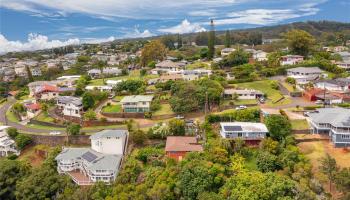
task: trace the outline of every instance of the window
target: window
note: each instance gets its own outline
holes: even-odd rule
[[[242,133],[238,133],[238,137],[242,137]]]
[[[341,138],[344,139],[350,139],[350,135],[341,135]]]

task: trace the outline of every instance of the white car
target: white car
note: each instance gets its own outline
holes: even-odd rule
[[[62,133],[59,131],[52,131],[48,134],[53,135],[60,135]]]
[[[235,108],[237,110],[242,110],[247,108],[247,106],[241,105]]]
[[[317,104],[323,104],[324,102],[322,100],[318,100],[314,102]]]

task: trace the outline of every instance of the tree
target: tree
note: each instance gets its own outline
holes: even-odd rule
[[[326,154],[326,156],[324,158],[320,159],[320,164],[321,162],[320,168],[321,172],[325,174],[327,176],[329,183],[329,189],[331,193],[332,191],[332,184],[335,180],[338,169],[338,167],[335,159],[333,158],[328,154]]]
[[[68,135],[78,135],[80,132],[81,126],[77,124],[71,124],[66,127],[66,131]]]
[[[275,52],[269,53],[267,57],[268,59],[268,66],[271,67],[278,67],[280,66],[280,62],[282,54],[281,52],[277,51]]]
[[[231,37],[230,32],[228,29],[225,33],[225,47],[228,48],[231,46]]]
[[[142,130],[138,129],[139,130],[132,131],[130,135],[130,137],[131,141],[138,145],[142,145],[145,141],[147,138],[147,136]]]
[[[197,89],[197,88],[194,84],[190,82],[191,83],[175,83],[172,87],[172,95],[169,101],[170,104],[173,111],[177,113],[184,113],[193,111],[198,110],[199,106],[198,100],[194,94],[196,93]]]
[[[17,190],[16,185],[21,179],[25,178],[25,176],[29,173],[29,169],[28,166],[21,162],[16,160],[12,160],[2,159],[0,163],[0,199],[15,200],[15,191]]]
[[[180,49],[182,46],[183,40],[182,42],[182,37],[179,33],[177,36],[177,49]]]
[[[84,113],[84,119],[88,121],[95,120],[96,120],[96,112],[95,114],[94,110],[90,109],[88,111]]]
[[[83,94],[82,101],[82,102],[84,110],[87,110],[91,108],[95,105],[95,101],[91,93],[90,92],[86,92]]]
[[[249,62],[249,54],[241,49],[238,49],[227,56],[217,64],[222,68],[228,67],[232,67],[241,65],[245,64]]]
[[[261,153],[260,151],[257,157],[257,165],[258,169],[262,172],[268,172],[277,170],[281,168],[279,163],[278,161],[278,157],[268,152],[266,152],[262,151]]]
[[[289,200],[294,199],[297,194],[297,190],[296,183],[286,176],[282,176],[275,173],[263,173],[256,171],[249,171],[247,172],[243,172],[229,178],[226,182],[224,186],[220,189],[220,193],[224,199],[249,200],[277,200],[282,199]]]
[[[284,35],[285,40],[286,39],[288,46],[293,53],[304,56],[308,56],[308,55],[314,44],[315,40],[313,36],[307,32],[302,30],[291,30]]]
[[[350,168],[343,168],[337,173],[335,177],[335,181],[337,189],[341,191],[343,193],[344,199],[349,199],[350,195]]]
[[[211,29],[208,34],[208,52],[207,57],[208,59],[212,59],[214,57],[215,53],[215,32],[214,27],[213,20],[211,20]]]
[[[24,134],[18,134],[15,139],[16,145],[20,150],[25,149],[23,148],[32,142],[32,138],[28,135]]]
[[[166,48],[163,43],[158,40],[154,40],[144,46],[142,50],[141,57],[141,64],[143,67],[147,66],[147,64],[153,61],[159,61],[163,60],[166,56]]]
[[[269,136],[273,139],[280,142],[285,140],[286,137],[291,134],[291,125],[289,121],[285,116],[279,115],[271,115],[267,117],[266,116],[265,123],[269,131]]]
[[[32,75],[31,71],[27,65],[26,67],[27,74],[28,80],[29,82],[33,82],[34,80],[34,79]]]
[[[265,151],[275,155],[277,153],[278,149],[278,147],[279,143],[270,138],[266,138],[262,140],[260,144],[260,148]]]
[[[17,129],[13,127],[9,127],[6,131],[10,138],[15,139],[17,136],[19,134]]]
[[[145,82],[141,80],[137,79],[129,79],[125,81],[123,81],[117,85],[114,89],[117,93],[123,92],[124,91],[128,92],[132,94],[138,94],[144,92],[145,88]]]
[[[99,60],[98,60],[96,64],[97,68],[100,70],[103,82],[104,83],[105,83],[105,79],[103,78],[105,78],[104,74],[104,70],[107,64],[106,62]]]
[[[181,136],[185,135],[185,122],[183,120],[177,119],[174,119],[170,120],[168,124],[169,128],[169,131],[171,135],[177,136]]]

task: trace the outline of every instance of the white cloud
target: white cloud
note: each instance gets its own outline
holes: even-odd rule
[[[226,18],[214,20],[216,25],[237,24],[246,24],[263,25],[267,25],[277,23],[289,19],[315,14],[318,12],[318,8],[306,7],[295,9],[296,10],[290,9],[252,9],[241,11],[228,13]]]
[[[36,12],[36,10],[49,10],[61,13],[83,13],[103,17],[106,19],[115,20],[110,17],[121,17],[139,19],[150,19],[148,18],[157,19],[160,15],[164,18],[173,18],[181,15],[185,15],[191,11],[202,10],[215,7],[223,7],[234,4],[237,0],[162,0],[117,0],[119,1],[111,0],[57,0],[1,0],[2,2],[0,6],[15,10],[19,10],[18,6],[25,7],[20,10],[31,12]],[[8,4],[12,4],[12,6],[8,6]]]
[[[182,34],[185,33],[198,32],[205,31],[206,29],[202,27],[197,23],[191,23],[186,19],[182,21],[181,24],[171,27],[168,28],[158,29],[158,31],[167,33],[171,33],[173,34],[178,33]]]
[[[8,52],[29,51],[44,49],[59,47],[69,45],[75,45],[80,43],[80,40],[76,38],[74,39],[69,39],[65,41],[55,40],[53,40],[49,41],[47,36],[40,35],[32,33],[28,35],[28,39],[27,42],[14,41],[10,41],[6,39],[4,35],[0,34],[0,54],[3,54]]]
[[[96,44],[100,43],[109,42],[116,40],[116,38],[112,36],[111,36],[107,38],[84,38],[82,39],[82,43],[92,44]]]
[[[195,16],[204,17],[208,16],[208,17],[217,15],[216,14],[216,10],[212,9],[207,9],[209,10],[202,10],[190,11],[188,14],[191,16]]]

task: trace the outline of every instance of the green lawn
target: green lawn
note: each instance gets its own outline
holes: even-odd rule
[[[236,84],[239,88],[245,89],[245,88],[258,90],[262,92],[267,95],[267,98],[274,102],[283,97],[279,90],[272,89],[270,83],[271,85],[272,80],[264,80],[262,81],[257,81],[244,83],[240,83]]]
[[[32,128],[38,129],[51,130],[61,130],[59,131],[65,130],[65,128],[57,127],[48,126],[33,124],[28,124],[25,126]]]
[[[34,118],[36,120],[46,122],[52,123],[54,122],[54,118],[50,117],[47,113],[43,112],[42,111],[39,115]]]
[[[294,92],[298,90],[294,88],[293,85],[290,84],[285,82],[281,82],[281,84],[290,92]]]
[[[116,104],[114,105],[105,106],[102,108],[102,112],[109,113],[117,113],[121,112],[122,109],[120,104]]]
[[[17,122],[18,124],[19,121],[13,112],[9,109],[8,111],[7,109],[6,115],[7,119],[12,122]]]
[[[125,97],[123,96],[116,96],[112,99],[119,102],[120,101]]]
[[[157,111],[153,113],[154,116],[165,115],[170,114],[174,114],[174,112],[172,110],[170,105],[168,104],[161,104],[161,108]]]
[[[257,105],[257,100],[255,99],[242,99],[240,100],[236,100],[232,101],[234,102],[234,105],[254,105],[252,104]]]
[[[292,126],[292,130],[305,130],[310,128],[308,122],[304,119],[299,119],[297,120],[292,120],[290,121]]]

